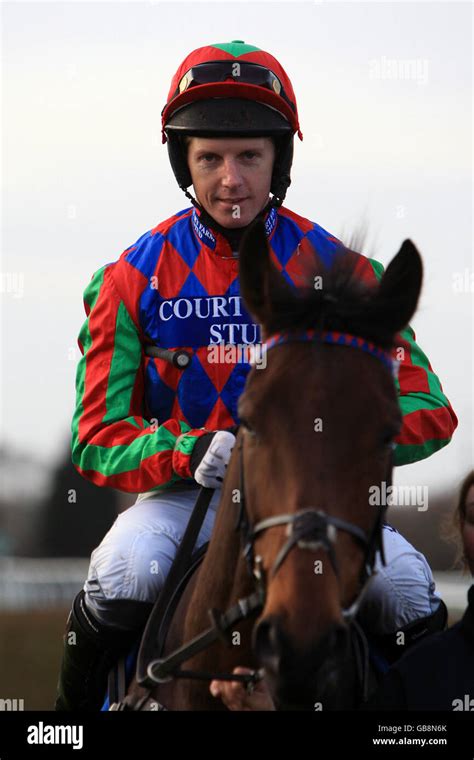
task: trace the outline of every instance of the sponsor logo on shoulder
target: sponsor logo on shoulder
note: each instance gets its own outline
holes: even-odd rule
[[[208,245],[212,248],[215,248],[216,240],[210,229],[203,224],[199,219],[195,210],[194,209],[192,217],[194,229],[198,237],[202,240],[205,238]]]
[[[270,236],[275,226],[277,218],[277,212],[275,207],[272,207],[269,213],[265,222],[265,229],[267,237]]]

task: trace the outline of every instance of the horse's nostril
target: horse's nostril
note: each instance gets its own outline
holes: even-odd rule
[[[254,648],[260,662],[267,668],[276,670],[282,653],[282,647],[280,631],[278,621],[274,618],[270,617],[260,621],[255,630],[254,637]]]
[[[331,632],[331,636],[334,646],[337,648],[342,645],[343,645],[346,640],[347,636],[347,628],[341,625],[337,624],[333,626]]]
[[[349,645],[349,632],[346,626],[337,624],[332,627],[329,633],[326,642],[328,652],[332,653],[336,657],[344,655]]]

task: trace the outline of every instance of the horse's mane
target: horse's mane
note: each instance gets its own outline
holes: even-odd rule
[[[379,287],[369,259],[341,245],[333,257],[330,267],[325,267],[317,254],[306,269],[303,286],[280,293],[277,302],[277,308],[273,309],[266,326],[269,334],[292,330],[319,329],[350,333],[371,341],[385,348],[391,347],[394,336],[381,317],[376,318],[372,299]],[[321,287],[315,288],[316,277],[320,277]],[[380,314],[384,314],[383,304],[380,299]]]

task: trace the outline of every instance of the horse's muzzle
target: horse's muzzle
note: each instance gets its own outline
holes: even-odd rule
[[[286,634],[279,618],[275,616],[269,616],[260,621],[254,630],[254,649],[259,662],[264,669],[272,692],[281,706],[288,709],[315,709],[315,703],[320,701],[322,709],[342,709],[345,705],[345,696],[346,688],[349,684],[350,650],[350,637],[348,628],[344,625],[336,623],[308,649],[301,649]]]

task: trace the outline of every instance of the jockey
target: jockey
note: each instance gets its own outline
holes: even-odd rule
[[[98,709],[104,696],[106,675],[113,662],[136,639],[164,583],[201,486],[216,488],[197,543],[198,547],[210,539],[222,482],[235,440],[232,430],[238,424],[237,405],[250,365],[208,362],[209,347],[219,344],[248,344],[260,341],[259,329],[247,312],[239,296],[238,249],[242,234],[257,217],[263,220],[273,259],[290,283],[298,278],[298,252],[315,252],[327,263],[341,244],[320,226],[282,206],[290,182],[294,134],[302,139],[295,96],[287,74],[274,56],[242,41],[200,47],[187,56],[175,74],[162,115],[162,135],[177,182],[192,204],[146,232],[117,259],[96,271],[83,297],[87,318],[79,334],[80,359],[77,371],[77,400],[72,427],[72,455],[76,470],[95,484],[138,495],[135,504],[120,515],[93,554],[84,588],[76,597],[68,620],[56,710]],[[395,464],[401,465],[427,457],[448,443],[457,424],[455,415],[410,327],[398,337],[405,349],[397,383],[404,424],[396,441]],[[397,590],[396,570],[378,590],[378,595],[395,596],[407,616],[430,614],[438,603],[428,563],[407,542],[403,542],[404,570],[410,574],[411,587]],[[186,349],[193,358],[184,372],[161,358],[152,358],[143,351],[146,344]],[[359,271],[367,283],[382,277],[383,265],[361,256]],[[192,184],[196,198],[187,190]]]

